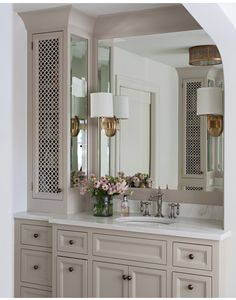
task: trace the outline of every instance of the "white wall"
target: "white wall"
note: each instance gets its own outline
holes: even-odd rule
[[[113,75],[119,75],[126,76],[137,80],[144,81],[159,90],[159,104],[156,108],[156,147],[155,152],[156,156],[155,172],[157,175],[156,184],[165,187],[167,183],[171,187],[177,187],[178,177],[178,112],[178,77],[175,68],[129,52],[118,47],[114,47],[113,60]],[[112,91],[116,91],[114,87]],[[139,155],[137,159],[140,159]]]
[[[0,282],[0,297],[13,297],[14,290],[13,286],[14,282],[14,242],[13,219],[13,212],[19,210],[26,210],[26,122],[25,73],[26,66],[25,55],[24,35],[20,29],[24,27],[18,26],[16,44],[14,39],[15,21],[17,22],[17,18],[13,11],[13,4],[0,4],[0,33],[1,37],[0,58],[0,134],[1,145],[0,166],[0,255],[1,259]]]
[[[225,94],[224,130],[225,144],[225,166],[224,197],[224,225],[226,230],[230,230],[232,233],[232,237],[227,240],[226,243],[225,256],[223,256],[223,261],[222,266],[225,270],[222,279],[225,283],[225,293],[222,297],[236,297],[236,287],[235,283],[236,273],[236,261],[235,257],[236,249],[236,220],[235,216],[236,208],[236,191],[235,187],[236,151],[235,124],[236,101],[235,100],[235,78],[236,62],[235,58],[236,48],[236,4],[232,3],[230,4],[184,4],[188,10],[215,42],[219,49],[223,60],[224,72]]]

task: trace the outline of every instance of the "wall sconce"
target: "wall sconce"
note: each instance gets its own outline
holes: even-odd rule
[[[71,119],[71,135],[72,137],[76,137],[79,134],[80,130],[85,130],[87,129],[87,125],[80,122],[80,119],[76,115],[72,118]]]
[[[202,88],[197,89],[197,115],[207,116],[207,127],[208,133],[212,136],[216,137],[220,136],[223,130],[223,93],[221,88],[217,87],[206,87]]]
[[[101,119],[101,127],[105,132],[106,136],[110,137],[114,136],[119,128],[119,119],[127,119],[129,115],[129,111],[128,98],[127,96],[114,96],[110,93],[91,93],[90,96],[91,105],[90,106],[91,109],[90,114],[91,118],[97,117]]]

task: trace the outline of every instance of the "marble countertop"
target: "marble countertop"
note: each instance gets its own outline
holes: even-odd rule
[[[134,224],[135,223],[130,224],[126,222],[118,222],[119,215],[115,214],[111,217],[95,217],[89,212],[67,215],[33,212],[21,212],[14,215],[15,219],[23,219],[43,221],[47,221],[52,224],[70,225],[83,227],[87,227],[101,229],[119,230],[133,232],[154,234],[181,237],[215,240],[223,240],[231,235],[230,231],[224,231],[222,228],[222,222],[217,220],[213,220],[179,217],[175,219],[174,223],[170,224],[146,223]]]

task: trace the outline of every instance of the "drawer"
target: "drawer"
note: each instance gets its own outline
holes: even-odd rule
[[[148,262],[160,264],[166,264],[166,242],[159,240],[153,240],[145,239],[116,236],[97,234],[93,234],[93,255],[101,256],[105,257],[125,259],[136,261]]]
[[[45,226],[32,225],[22,224],[21,227],[21,244],[38,246],[47,247],[51,247],[52,245],[52,231],[51,227]]]
[[[31,288],[27,287],[21,287],[20,291],[20,297],[25,298],[48,298],[52,297],[52,293],[51,292],[38,289]]]
[[[212,248],[211,246],[195,244],[184,243],[180,243],[174,242],[173,245],[173,266],[188,268],[204,270],[212,270]]]
[[[195,275],[191,274],[177,273],[173,272],[173,279],[172,283],[173,285],[172,289],[174,298],[210,298],[211,296],[211,277]]]
[[[22,249],[21,252],[21,281],[24,282],[32,283],[40,285],[51,286],[52,282],[52,254],[48,252],[30,250]]]
[[[70,252],[74,253],[83,254],[87,254],[88,250],[87,251],[88,245],[88,238],[87,233],[83,232],[73,231],[68,231],[58,230],[57,233],[57,245],[58,251]]]

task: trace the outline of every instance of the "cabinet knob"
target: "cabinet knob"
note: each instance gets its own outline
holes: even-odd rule
[[[69,244],[72,245],[74,244],[74,240],[69,240]]]
[[[193,260],[194,258],[194,254],[190,253],[192,254],[189,254],[189,259]]]
[[[127,278],[129,281],[132,280],[132,276],[128,275]]]
[[[35,270],[39,269],[39,265],[35,265],[33,266],[34,270]]]
[[[74,268],[73,267],[69,267],[68,270],[69,272],[73,272],[74,270]]]
[[[39,234],[38,233],[34,233],[33,237],[34,235],[34,238],[38,238],[39,236]]]
[[[193,290],[194,288],[195,287],[191,284],[189,284],[188,287],[189,290]]]
[[[61,193],[62,191],[62,189],[61,188],[57,188],[57,193]]]
[[[126,275],[122,275],[122,279],[125,280],[127,280],[128,276]]]

